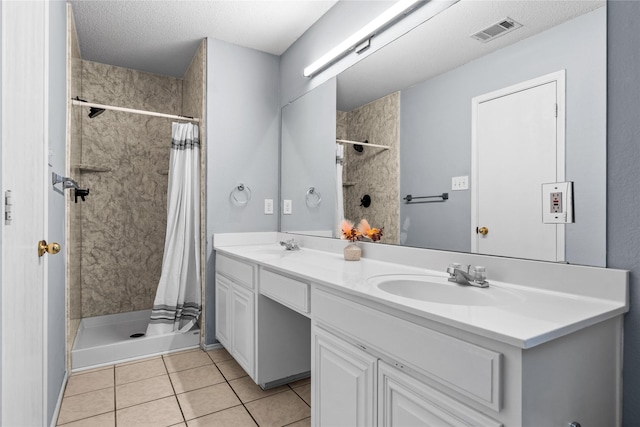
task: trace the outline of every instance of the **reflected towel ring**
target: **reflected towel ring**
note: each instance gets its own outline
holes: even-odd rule
[[[249,187],[244,185],[241,182],[238,186],[233,188],[230,194],[230,198],[233,204],[237,206],[244,206],[250,201],[251,197],[251,191]]]
[[[309,187],[309,188],[306,193],[305,200],[307,206],[312,207],[317,207],[320,203],[322,199],[320,192],[319,192],[314,188],[316,187]]]

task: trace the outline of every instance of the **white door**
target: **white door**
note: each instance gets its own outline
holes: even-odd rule
[[[312,401],[312,422],[315,427],[327,426],[336,427],[343,427],[376,426],[375,410],[376,374],[377,359],[361,350],[333,336],[320,328],[313,327],[312,376],[313,380]]]
[[[46,337],[45,318],[47,257],[37,257],[37,242],[46,237],[47,199],[47,140],[46,123],[48,111],[46,92],[48,29],[47,22],[48,2],[2,2],[2,193],[4,201],[5,191],[11,190],[12,197],[11,214],[13,218],[9,226],[3,219],[2,241],[2,389],[1,424],[8,426],[46,425],[46,361],[44,344]]]
[[[474,129],[472,148],[472,251],[485,254],[554,261],[564,261],[564,227],[560,225],[542,223],[542,184],[564,180],[564,72],[560,72],[473,99]]]

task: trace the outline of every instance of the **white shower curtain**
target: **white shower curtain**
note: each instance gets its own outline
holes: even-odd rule
[[[340,237],[339,234],[338,229],[345,215],[344,210],[343,179],[343,177],[344,145],[336,142],[336,203],[334,235],[336,237]]]
[[[167,223],[162,270],[149,324],[147,330],[147,335],[167,334],[176,331],[187,331],[193,326],[201,312],[200,238],[200,185],[199,134],[197,125],[189,123],[173,123],[167,201]]]

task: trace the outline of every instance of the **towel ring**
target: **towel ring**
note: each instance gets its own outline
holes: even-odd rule
[[[233,188],[230,194],[230,198],[233,204],[237,206],[244,206],[250,201],[251,197],[251,191],[249,187],[241,183],[239,185]]]
[[[322,199],[320,192],[319,192],[314,188],[316,187],[309,187],[309,188],[306,193],[305,200],[306,203],[308,207],[317,207],[320,203]]]

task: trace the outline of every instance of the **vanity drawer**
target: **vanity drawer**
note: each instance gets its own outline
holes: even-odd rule
[[[236,259],[218,253],[216,256],[216,273],[220,274],[234,281],[239,284],[241,284],[252,290],[254,289],[254,266]]]
[[[261,268],[259,272],[260,293],[300,313],[309,317],[310,307],[310,284]]]
[[[314,319],[352,338],[353,343],[362,347],[370,348],[377,353],[389,356],[396,366],[409,368],[495,411],[500,411],[502,354],[498,353],[424,327],[351,301],[336,295],[314,289],[312,298],[314,306]]]

